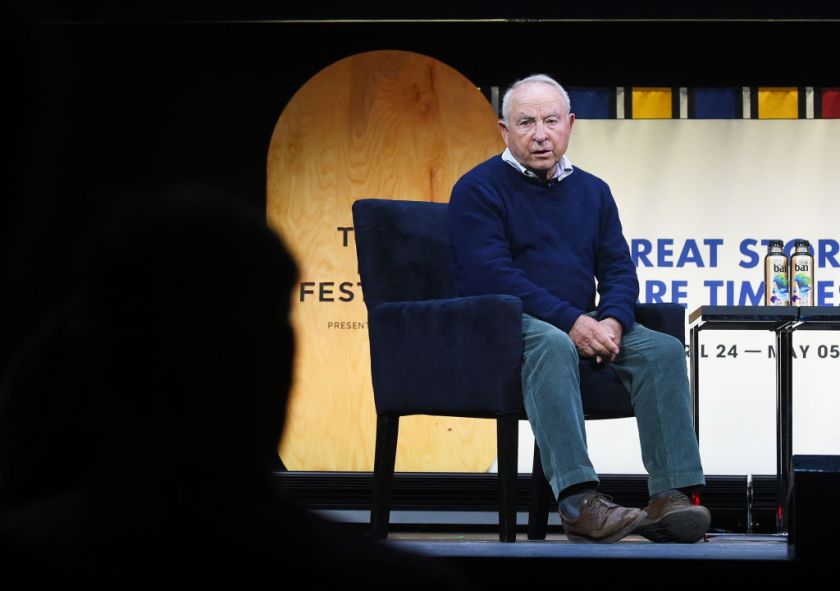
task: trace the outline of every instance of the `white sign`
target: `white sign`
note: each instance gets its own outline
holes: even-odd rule
[[[702,305],[754,305],[763,304],[763,259],[768,239],[782,239],[791,249],[794,238],[810,240],[815,256],[815,304],[840,306],[840,120],[577,120],[568,153],[572,163],[602,178],[609,184],[618,205],[625,234],[638,270],[641,302],[676,302],[686,306],[687,314]],[[702,461],[707,474],[775,474],[775,341],[771,332],[701,331],[700,434]],[[840,332],[795,333],[793,453],[840,454],[840,386]],[[614,474],[644,473],[634,419],[587,422],[589,451],[597,472]],[[532,451],[525,439],[520,452],[520,471],[529,472]]]

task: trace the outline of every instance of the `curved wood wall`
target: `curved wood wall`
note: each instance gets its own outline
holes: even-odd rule
[[[322,70],[299,89],[283,111],[275,127],[269,148],[267,212],[271,225],[279,231],[301,267],[301,282],[294,296],[293,319],[297,335],[296,377],[280,456],[289,470],[372,470],[375,433],[375,413],[370,376],[367,315],[359,285],[351,210],[354,199],[374,197],[447,202],[454,182],[470,168],[503,149],[493,108],[473,84],[452,68],[428,56],[402,51],[375,51],[347,57]],[[406,471],[487,471],[495,457],[495,426],[493,421],[434,417],[409,417],[402,419],[396,469]]]

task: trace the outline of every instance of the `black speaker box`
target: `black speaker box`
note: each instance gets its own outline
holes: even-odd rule
[[[836,560],[840,546],[840,473],[840,456],[796,455],[792,459],[792,466],[789,496],[789,527],[788,544],[789,556],[798,560]]]

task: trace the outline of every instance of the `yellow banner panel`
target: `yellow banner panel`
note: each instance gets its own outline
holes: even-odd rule
[[[632,92],[632,119],[668,119],[672,118],[672,92],[670,87],[633,87]]]
[[[758,119],[798,119],[798,89],[795,87],[759,87],[758,92]]]

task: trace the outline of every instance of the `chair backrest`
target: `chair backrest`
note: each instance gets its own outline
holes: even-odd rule
[[[444,203],[379,199],[363,199],[355,202],[352,207],[359,268],[365,302],[368,308],[384,302],[427,300],[454,297],[454,291],[450,268],[450,252],[445,220],[448,205]]]

